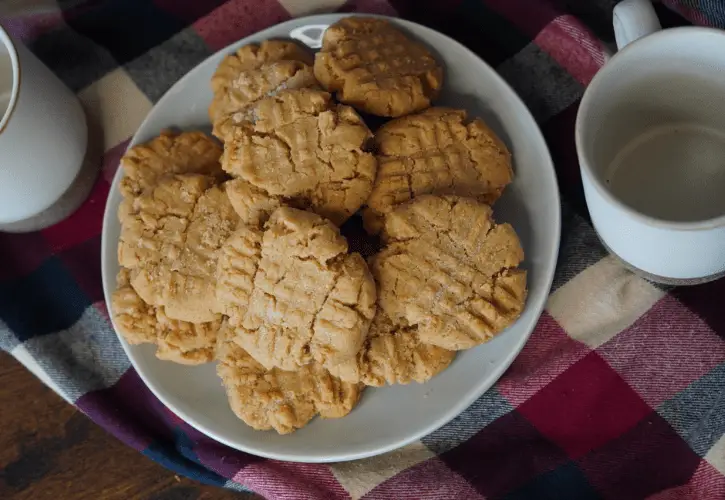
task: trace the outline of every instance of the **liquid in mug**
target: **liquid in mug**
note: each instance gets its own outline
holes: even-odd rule
[[[605,179],[612,193],[622,202],[643,214],[666,221],[688,222],[701,221],[725,215],[725,131],[691,123],[665,124],[650,129],[630,142],[617,154],[607,170]]]

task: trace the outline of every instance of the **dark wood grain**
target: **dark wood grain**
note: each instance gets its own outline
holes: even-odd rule
[[[115,439],[45,386],[9,355],[0,352],[0,499],[37,500],[49,499],[56,500],[127,500],[131,499],[154,500],[261,500],[260,496],[234,492],[200,484],[185,478],[181,478]]]

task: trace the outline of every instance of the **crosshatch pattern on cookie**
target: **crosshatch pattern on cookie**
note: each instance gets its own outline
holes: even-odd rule
[[[401,116],[427,108],[437,97],[443,83],[443,69],[425,45],[409,37],[392,24],[382,19],[356,16],[344,18],[328,27],[323,35],[322,46],[315,59],[315,75],[325,89],[336,92],[337,98],[342,102],[374,115],[393,117]]]
[[[496,449],[493,457],[466,479],[438,459],[429,459],[366,488],[372,498],[379,492],[399,497],[403,491],[438,491],[450,481],[452,495],[476,498],[471,486],[512,496],[545,496],[552,481],[558,485],[556,492],[573,491],[572,497],[600,496],[615,498],[652,496],[657,499],[684,497],[721,498],[725,493],[724,437],[719,437],[700,462],[697,458],[711,442],[699,439],[688,430],[697,428],[716,437],[719,432],[700,412],[705,408],[685,414],[675,409],[701,388],[694,381],[657,407],[665,419],[647,418],[628,432],[574,462],[547,450],[535,434],[523,433],[535,447],[525,448],[524,461],[511,453],[510,441]],[[131,368],[112,386],[83,394],[75,402],[90,418],[129,445],[175,471],[213,484],[251,488],[263,494],[339,498],[350,496],[324,464],[284,464],[255,457],[227,448],[171,418]],[[408,0],[350,1],[343,10],[388,13],[393,11],[453,36],[495,67],[512,58],[532,41],[583,84],[598,67],[597,39],[584,26],[590,18],[600,23],[594,30],[610,24],[595,15],[605,11],[603,7],[576,11],[578,23],[562,7],[547,3],[460,0],[415,2]],[[92,332],[97,325],[84,311],[90,301],[82,298],[100,286],[100,270],[82,269],[96,249],[93,244],[78,252],[73,248],[86,238],[100,237],[100,217],[73,219],[90,227],[65,226],[70,235],[36,233],[28,235],[0,234],[0,294],[11,301],[0,300],[0,321],[0,335],[4,346],[23,346],[21,342],[51,334],[70,327]],[[63,2],[63,22],[37,31],[38,17],[32,13],[2,25],[21,38],[73,91],[80,91],[117,68],[126,51],[106,48],[106,34],[95,30],[76,31],[77,24],[66,20],[79,16],[91,5],[92,15],[107,23],[118,23],[114,2],[82,2]],[[137,24],[128,24],[117,39],[122,43],[130,40],[137,58],[191,24],[213,51],[290,16],[279,1],[217,0],[211,7],[159,0],[157,9],[136,9],[136,13],[167,15],[177,27],[167,31],[168,22],[158,24],[163,36],[136,37]],[[564,110],[541,123],[557,169],[564,202],[583,220],[568,230],[591,242],[573,138],[577,101]],[[708,285],[665,291],[710,326],[715,337],[725,338],[721,299],[725,280]],[[520,429],[514,409],[501,409],[492,422],[450,423],[465,426],[464,443],[455,443],[448,453],[462,453],[459,462],[482,463],[488,449],[463,446],[481,434],[505,434],[507,428]],[[568,273],[559,274],[557,288],[603,256],[588,243],[578,248],[579,260],[564,252],[559,263]],[[498,390],[508,394],[503,402],[515,407],[540,388],[537,383],[528,388],[522,378],[503,378]],[[580,357],[581,344],[553,342],[546,360],[555,364],[559,358],[567,360],[554,371],[558,375]],[[718,25],[717,13],[697,10],[675,0],[665,2],[698,20]],[[50,375],[61,392],[76,394],[71,373],[55,372]],[[665,26],[689,24],[659,3],[655,6]],[[516,459],[511,471],[527,471],[520,478],[501,482],[495,476],[509,477],[508,456]],[[53,348],[31,354],[53,364]],[[104,204],[96,198],[85,210],[102,214]],[[116,165],[108,164],[100,181],[108,183]],[[560,340],[565,331],[545,330],[531,336],[553,335]],[[622,332],[614,337],[621,349],[629,340]],[[125,357],[120,350],[111,348],[103,355]],[[119,144],[107,144],[122,150],[128,137],[118,137]],[[523,388],[515,399],[511,381]],[[700,378],[706,381],[720,368],[716,367]],[[58,291],[52,298],[44,293],[48,286]],[[55,247],[65,249],[62,259],[54,255]],[[108,86],[95,86],[102,93],[112,92]],[[715,396],[723,384],[708,389]],[[91,360],[86,368],[99,372]],[[518,15],[524,4],[528,15]],[[594,436],[599,429],[591,428],[587,432]],[[629,368],[621,368],[624,381]],[[37,319],[38,306],[45,313]],[[435,485],[429,481],[434,471]]]
[[[364,259],[358,254],[347,253],[348,244],[331,222],[313,213],[283,206],[275,211],[263,229],[241,228],[223,248],[219,275],[223,301],[229,297],[227,313],[232,313],[230,323],[236,333],[235,341],[266,369],[295,370],[314,361],[327,368],[352,359],[363,344],[375,311],[375,285]],[[254,257],[255,263],[245,263],[242,253]]]
[[[370,259],[371,269],[377,281],[379,306],[394,322],[416,326],[421,342],[452,350],[467,349],[488,341],[517,319],[523,308],[526,295],[526,272],[518,267],[525,257],[518,238],[510,224],[495,224],[490,206],[465,197],[427,195],[415,198],[386,216],[383,237],[386,247]],[[456,223],[461,220],[469,221],[465,227]]]
[[[340,225],[355,213],[367,199],[372,188],[378,165],[367,145],[372,134],[357,112],[347,106],[336,104],[329,93],[311,89],[294,89],[261,99],[253,108],[253,119],[245,119],[231,129],[231,134],[225,137],[225,150],[221,160],[224,170],[234,177],[243,179],[271,197],[284,200],[292,206],[307,208]]]
[[[489,204],[496,202],[513,178],[510,153],[506,146],[480,118],[468,117],[466,111],[440,107],[436,107],[388,122],[376,131],[375,143],[378,160],[378,174],[364,214],[367,231],[377,233],[381,228],[383,222],[377,219],[390,212],[397,206],[415,197],[426,194],[467,196]]]

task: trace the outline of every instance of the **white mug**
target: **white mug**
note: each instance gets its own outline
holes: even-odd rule
[[[88,175],[87,169],[83,168],[88,142],[88,132],[84,113],[76,96],[39,60],[23,45],[16,42],[0,26],[0,231],[23,231],[40,229],[61,220],[74,211],[87,196],[93,183],[94,175]]]
[[[576,143],[586,201],[594,227],[606,247],[632,269],[655,281],[673,284],[693,284],[718,278],[725,274],[725,32],[705,27],[685,27],[662,30],[649,0],[625,0],[614,8],[614,26],[619,50],[595,76],[583,95],[576,121]]]

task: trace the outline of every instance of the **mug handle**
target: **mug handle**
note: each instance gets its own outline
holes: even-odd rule
[[[622,50],[625,46],[638,39],[662,29],[654,8],[650,0],[623,0],[615,6],[613,13],[613,25],[617,47],[618,50]]]

